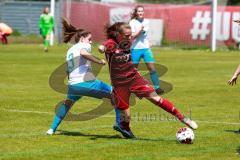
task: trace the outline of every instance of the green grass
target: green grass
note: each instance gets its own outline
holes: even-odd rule
[[[54,107],[57,103],[65,98],[65,95],[57,92],[50,88],[48,82],[48,78],[55,69],[64,62],[65,53],[68,47],[64,46],[56,46],[50,49],[50,52],[46,54],[42,52],[42,46],[38,45],[10,45],[6,46],[0,46],[0,111],[0,159],[76,159],[99,160],[118,159],[137,160],[160,159],[182,160],[201,159],[217,159],[228,160],[239,159],[240,141],[239,135],[234,132],[238,130],[240,125],[239,115],[240,107],[240,85],[232,87],[227,85],[227,81],[231,76],[240,61],[240,56],[239,52],[219,52],[212,54],[211,52],[192,50],[179,50],[155,48],[154,51],[157,62],[167,67],[168,71],[160,78],[170,83],[174,86],[174,90],[163,96],[174,102],[183,113],[188,114],[191,108],[192,118],[198,122],[199,128],[195,133],[196,138],[193,145],[188,145],[178,144],[175,139],[175,132],[184,125],[176,121],[158,120],[153,121],[145,119],[146,115],[155,114],[165,114],[170,118],[172,117],[153,105],[146,100],[137,101],[136,106],[132,106],[132,115],[140,114],[142,117],[133,120],[131,124],[133,132],[140,140],[128,140],[121,138],[119,134],[112,130],[112,126],[114,122],[114,113],[113,111],[99,118],[88,121],[64,121],[59,128],[61,134],[50,136],[44,135],[51,123],[54,113]],[[96,107],[102,101],[91,98],[84,98],[73,107],[71,112],[75,114],[88,111]],[[106,65],[101,71],[97,78],[109,83],[109,77]]]

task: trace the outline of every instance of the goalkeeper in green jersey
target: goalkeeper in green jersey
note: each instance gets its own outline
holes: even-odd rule
[[[44,42],[43,40],[44,44],[44,51],[47,52],[48,50],[48,48],[50,40],[50,35],[54,28],[54,20],[53,15],[52,17],[49,13],[49,7],[45,7],[43,10],[43,14],[41,14],[39,22],[40,34],[42,35]]]

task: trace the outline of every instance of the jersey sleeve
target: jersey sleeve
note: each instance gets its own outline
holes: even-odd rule
[[[131,28],[132,33],[135,33],[136,32],[135,23],[134,25],[134,20],[131,20],[129,23],[129,24]]]
[[[105,53],[107,54],[111,54],[115,52],[117,48],[117,43],[110,39],[106,41],[103,43],[103,44],[105,48]]]
[[[81,48],[80,50],[84,50],[88,52],[89,53],[91,53],[91,45],[89,44],[84,44]]]
[[[43,15],[41,15],[39,21],[39,28],[42,29],[43,28],[43,24],[44,18],[43,20]]]

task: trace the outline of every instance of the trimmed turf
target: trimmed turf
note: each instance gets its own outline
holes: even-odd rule
[[[167,49],[155,48],[154,52],[157,63],[164,65],[168,70],[160,79],[172,84],[174,89],[164,96],[174,102],[179,109],[187,115],[191,113],[191,117],[197,121],[199,125],[199,129],[194,132],[196,138],[193,145],[183,145],[176,142],[175,135],[176,131],[183,125],[174,119],[168,114],[153,105],[146,100],[136,100],[136,105],[132,107],[132,111],[133,119],[131,124],[133,132],[140,139],[136,140],[128,140],[121,138],[121,135],[112,130],[112,126],[114,122],[114,112],[112,111],[104,115],[99,118],[87,121],[64,121],[59,128],[58,135],[50,136],[44,135],[51,123],[54,113],[54,107],[57,103],[65,98],[65,95],[57,92],[50,88],[48,79],[53,71],[63,63],[67,46],[56,46],[50,49],[50,53],[43,53],[41,45],[9,45],[0,47],[0,78],[0,159],[92,159],[96,160],[119,159],[137,160],[160,159],[184,160],[199,159],[221,159],[225,160],[230,159],[239,159],[240,149],[240,135],[236,132],[240,126],[239,114],[240,110],[240,85],[232,87],[228,86],[227,83],[240,61],[240,52],[227,51],[223,52],[212,53],[204,51]],[[90,98],[83,98],[71,110],[71,114],[78,114],[95,108],[103,101]],[[97,77],[110,84],[107,66],[104,66]],[[97,53],[94,48],[93,52]],[[103,55],[96,55],[103,57]]]

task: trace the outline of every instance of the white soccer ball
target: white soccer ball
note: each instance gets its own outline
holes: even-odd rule
[[[176,134],[176,138],[179,143],[190,144],[192,144],[194,139],[194,133],[190,128],[186,127],[182,128],[180,128]]]

